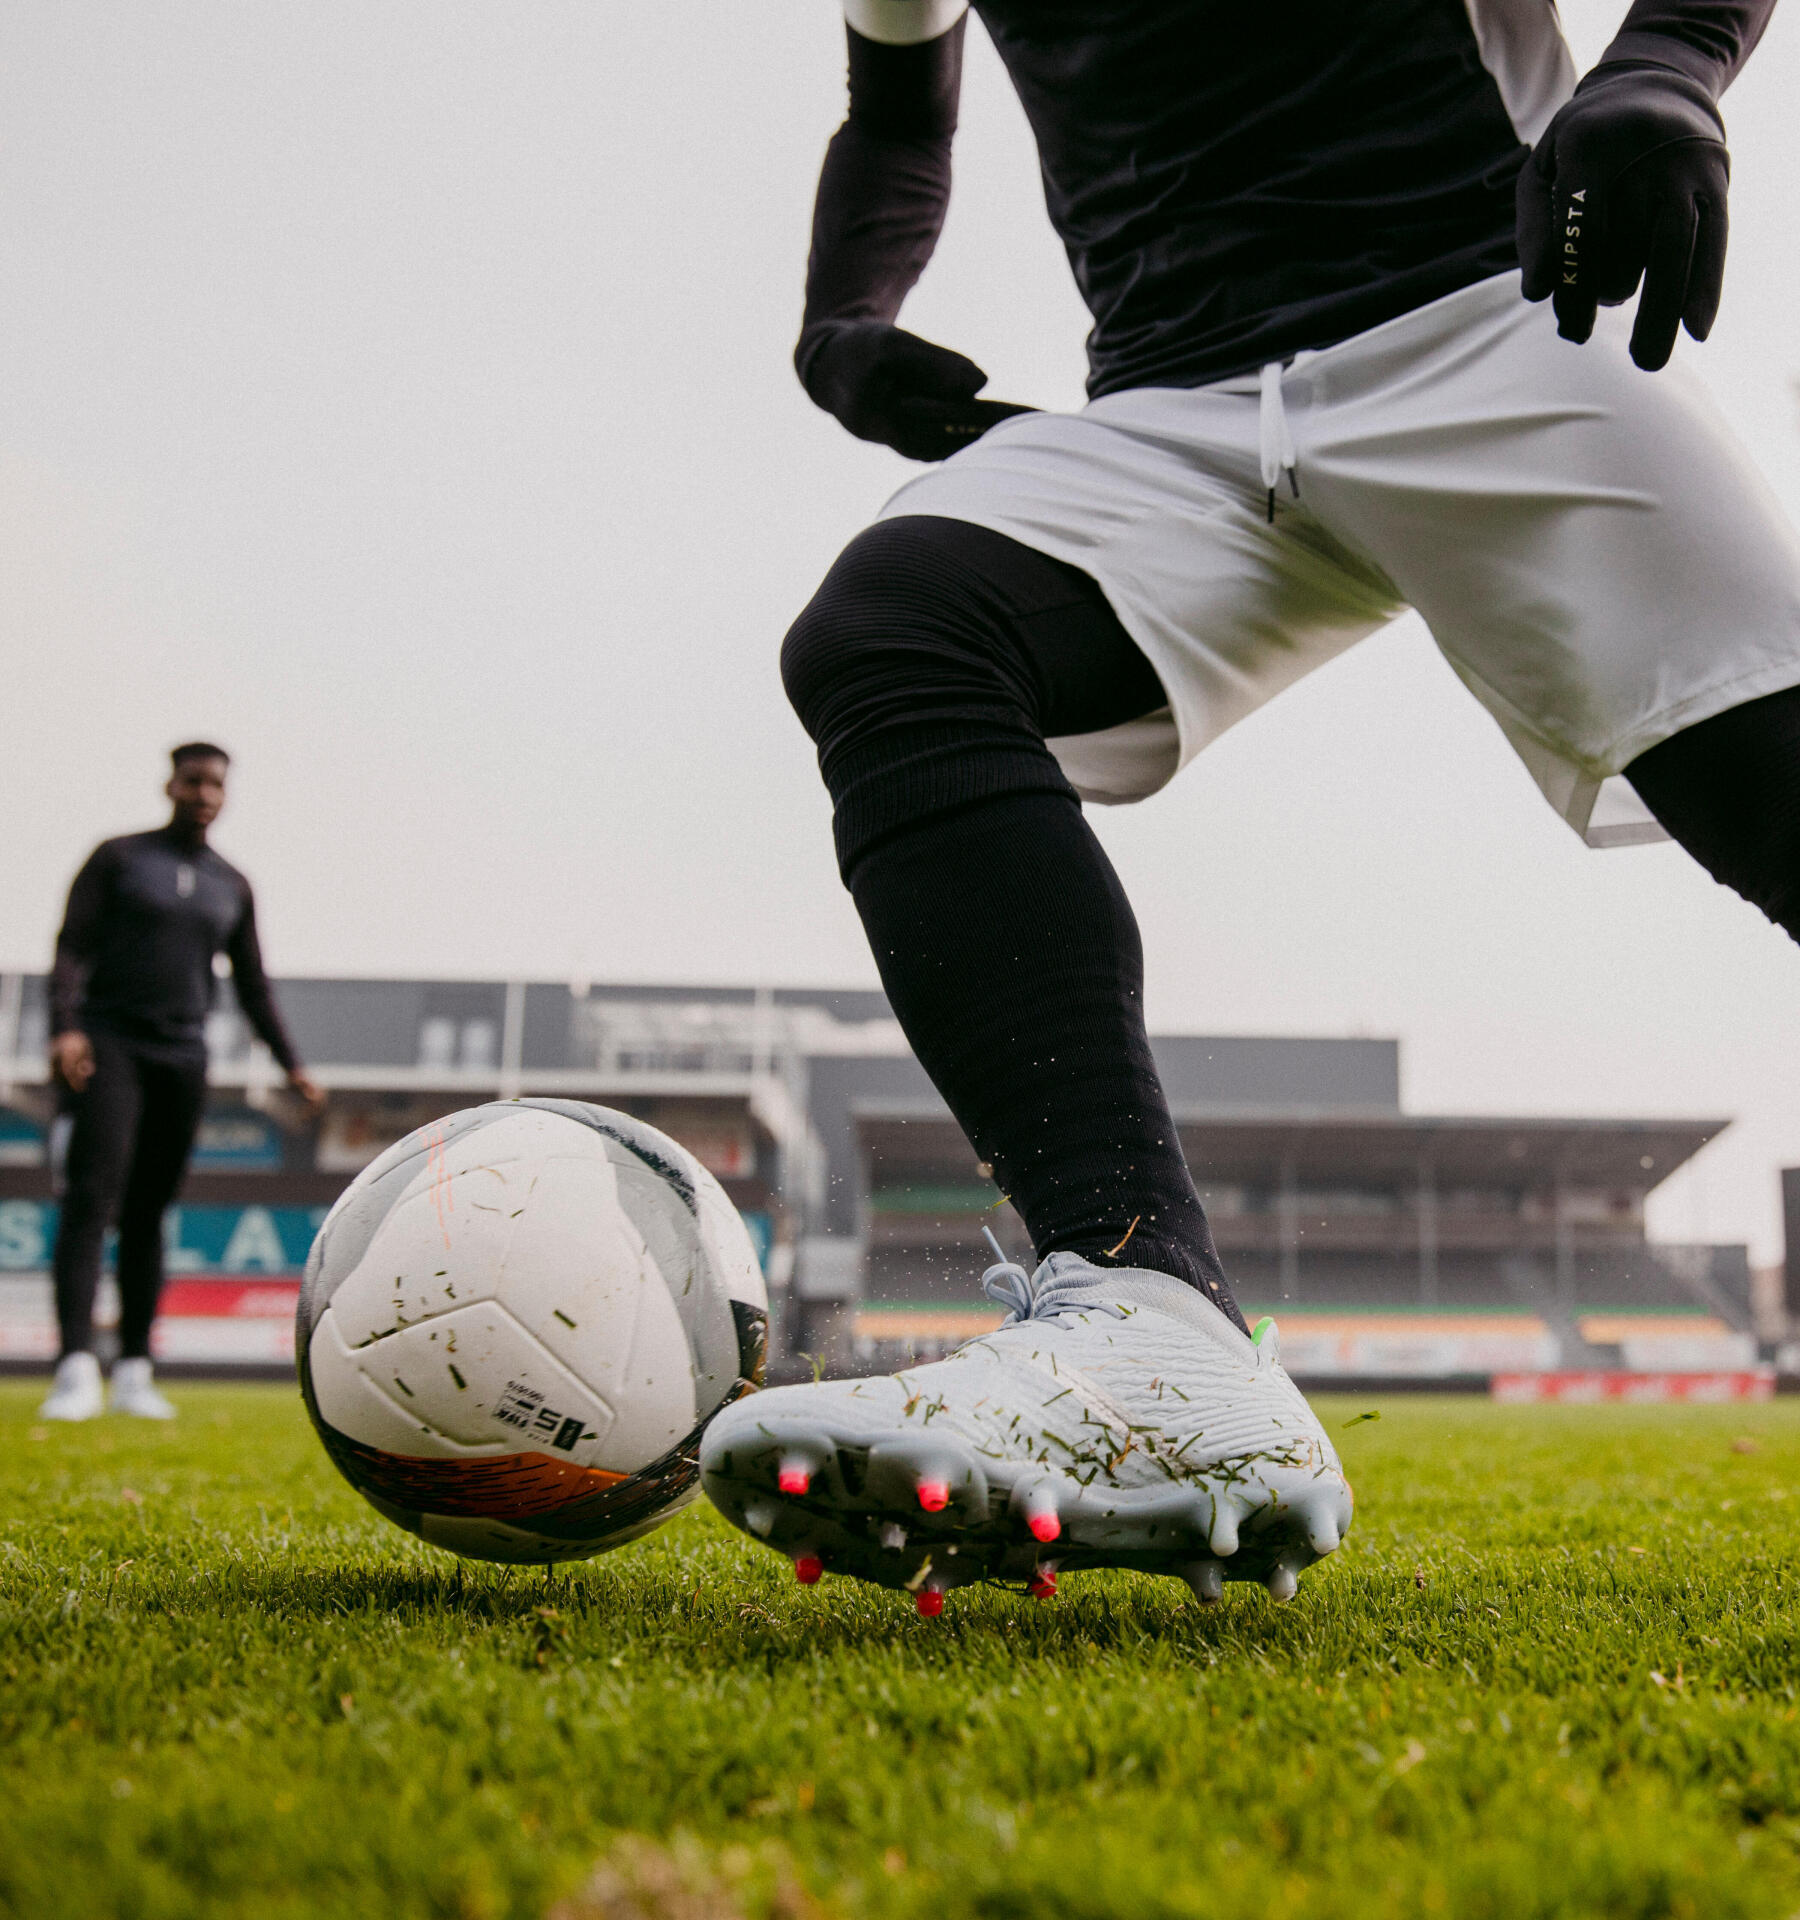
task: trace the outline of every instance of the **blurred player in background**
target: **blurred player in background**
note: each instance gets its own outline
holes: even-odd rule
[[[1013,1497],[1008,1526],[974,1519],[936,1564],[956,1584],[1085,1513],[1088,1557],[1186,1572],[1209,1592],[1240,1532],[1278,1599],[1348,1523],[1350,1500],[1329,1441],[1231,1294],[1145,1036],[1138,926],[1080,802],[1143,799],[1240,717],[1411,606],[1568,824],[1596,844],[1665,832],[1789,932],[1800,935],[1800,546],[1698,383],[1670,358],[1680,328],[1704,340],[1721,300],[1729,164],[1718,100],[1757,43],[1774,0],[1635,0],[1602,60],[1579,83],[1550,0],[1299,0],[1275,9],[1207,0],[973,0],[1034,130],[1049,210],[1091,314],[1089,405],[1065,416],[982,399],[982,369],[894,324],[935,245],[947,207],[968,0],[847,0],[849,116],[829,147],[817,199],[797,370],[810,396],[855,435],[941,465],[908,483],[844,553],[786,640],[783,675],[832,793],[839,864],[912,1047],[1033,1236],[1036,1273],[1002,1261],[986,1284],[1011,1311],[1002,1331],[896,1379],[786,1388],[724,1411],[706,1442],[718,1474],[783,1486],[793,1510],[749,1492],[739,1518],[801,1558],[896,1583],[878,1540],[905,1540],[960,1468]],[[919,1465],[917,1505],[892,1473],[881,1498],[825,1457],[837,1445]]]
[[[207,741],[175,747],[166,791],[173,812],[163,828],[104,841],[87,860],[72,883],[51,977],[51,1064],[71,1126],[53,1267],[61,1354],[42,1418],[74,1421],[92,1418],[103,1409],[101,1373],[92,1349],[94,1308],[106,1232],[118,1225],[119,1353],[111,1381],[114,1410],[164,1420],[176,1412],[152,1381],[151,1336],[163,1280],[162,1219],[183,1178],[206,1101],[205,1023],[215,995],[215,958],[227,955],[241,1011],[286,1072],[288,1085],[314,1110],[324,1097],[302,1067],[278,1011],[261,960],[251,886],[207,841],[225,801],[230,756]]]

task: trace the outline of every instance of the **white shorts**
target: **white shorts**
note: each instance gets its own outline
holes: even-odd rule
[[[1549,308],[1525,304],[1514,273],[1482,282],[1288,366],[1194,390],[1146,389],[1106,396],[1073,415],[1021,415],[901,488],[882,514],[953,517],[997,531],[1090,573],[1161,677],[1169,708],[1120,728],[1050,742],[1083,797],[1117,803],[1146,797],[1234,722],[1411,606],[1422,615],[1449,663],[1496,720],[1557,812],[1596,846],[1660,836],[1618,772],[1641,752],[1696,721],[1800,681],[1800,541],[1699,383],[1679,365],[1645,375],[1627,357],[1628,314],[1606,311],[1587,346],[1560,341]],[[1278,477],[1273,525],[1265,475]]]

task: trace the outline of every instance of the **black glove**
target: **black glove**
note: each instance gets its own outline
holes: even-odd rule
[[[1629,350],[1638,367],[1653,371],[1667,364],[1681,323],[1696,340],[1705,340],[1719,308],[1726,251],[1729,160],[1720,117],[1709,92],[1696,81],[1666,68],[1622,64],[1593,70],[1557,114],[1518,176],[1517,237],[1526,299],[1552,299],[1560,335],[1578,343],[1590,338],[1598,305],[1623,305],[1644,281]]]
[[[986,373],[966,357],[879,320],[825,320],[806,328],[795,354],[796,368],[810,397],[858,438],[886,444],[910,459],[940,461],[975,440],[1001,420],[1034,409],[975,397],[987,383]]]

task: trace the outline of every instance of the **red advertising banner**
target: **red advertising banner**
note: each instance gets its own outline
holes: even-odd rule
[[[293,1320],[300,1292],[299,1283],[255,1278],[224,1277],[216,1279],[175,1279],[166,1284],[160,1302],[160,1317],[243,1318]]]
[[[1526,1373],[1496,1373],[1490,1382],[1493,1400],[1516,1404],[1552,1402],[1569,1403],[1618,1402],[1640,1404],[1683,1402],[1695,1403],[1768,1400],[1775,1395],[1775,1371],[1771,1366],[1745,1370],[1679,1373],[1604,1371]]]

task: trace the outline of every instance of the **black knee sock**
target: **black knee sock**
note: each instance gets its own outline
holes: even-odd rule
[[[852,543],[788,636],[783,677],[831,788],[840,865],[861,914],[896,1016],[947,1104],[1026,1222],[1040,1257],[1056,1250],[1166,1272],[1201,1288],[1241,1326],[1152,1061],[1142,1014],[1142,951],[1133,913],[1045,738],[1100,731],[1154,710],[1164,697],[1155,673],[1090,576],[987,529],[926,516],[881,522]]]
[[[1800,687],[1761,697],[1694,725],[1644,753],[1625,772],[1660,824],[1716,879],[1737,891],[1796,939],[1800,939]]]
[[[1038,1252],[1075,1251],[1103,1265],[1147,1267],[1196,1284],[1241,1327],[1244,1323],[1223,1274],[1151,1057],[1142,1012],[1142,950],[1135,919],[1111,865],[1072,796],[1027,791],[991,797],[892,832],[856,860],[848,877],[890,1000],[922,1064],[1025,1221]]]

